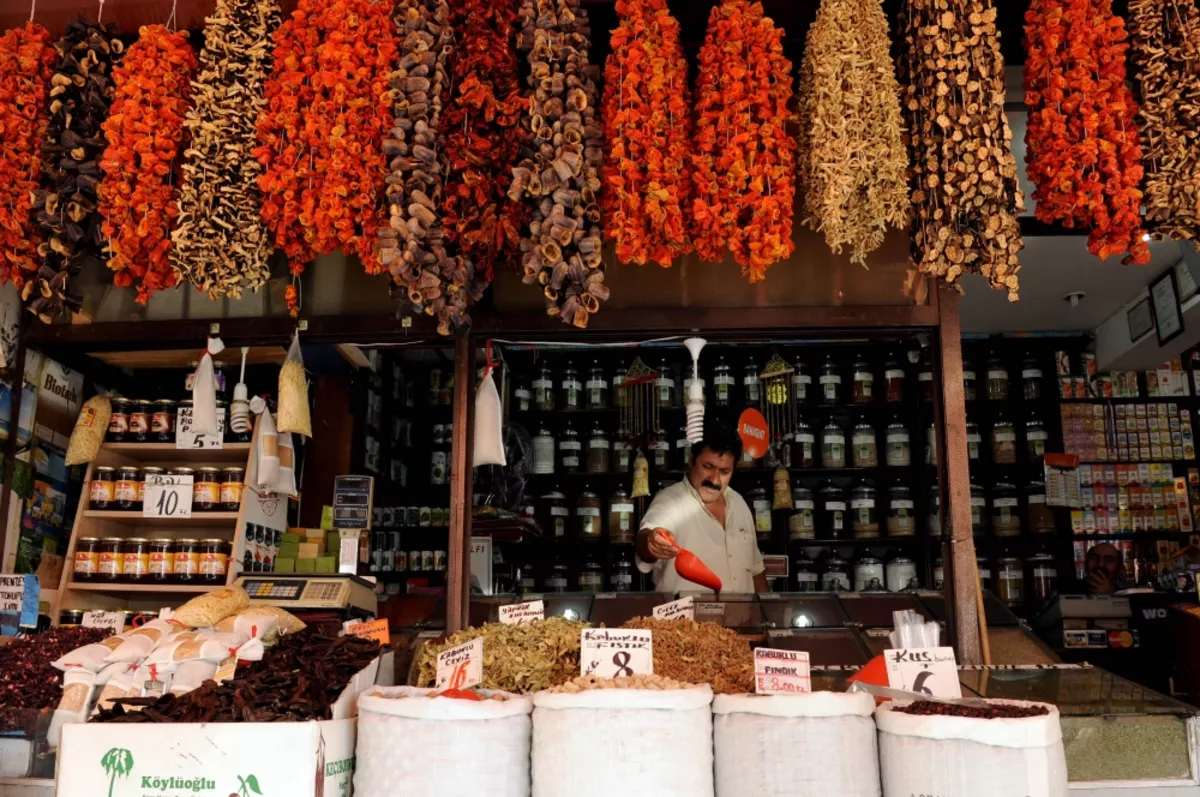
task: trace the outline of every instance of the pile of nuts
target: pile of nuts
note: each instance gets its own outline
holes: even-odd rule
[[[101,257],[103,249],[102,218],[98,211],[98,189],[101,177],[99,160],[107,144],[101,127],[108,115],[114,92],[111,72],[125,49],[113,26],[79,20],[68,23],[63,37],[54,45],[60,57],[49,85],[50,118],[42,151],[42,188],[35,195],[33,206],[44,239],[37,248],[42,264],[35,275],[28,276],[21,294],[29,309],[44,320],[53,320],[67,307],[78,308],[79,299],[68,295],[68,281],[84,256]]]
[[[694,685],[656,674],[646,675],[637,674],[627,677],[608,678],[591,675],[577,677],[566,683],[550,688],[546,692],[558,694],[608,689],[634,689],[659,691],[689,689],[694,688]]]
[[[1018,299],[1018,254],[1023,246],[1017,214],[1023,207],[1011,145],[1012,135],[1004,111],[1004,66],[992,0],[912,0],[902,6],[903,54],[898,61],[910,158],[910,194],[914,215],[911,260],[919,273],[934,276],[953,286],[968,272],[982,273],[992,287],[1007,290],[1011,301]]]
[[[601,186],[598,171],[602,158],[602,132],[596,117],[598,70],[589,64],[590,34],[587,14],[579,6],[579,0],[523,0],[519,14],[521,30],[517,38],[518,49],[528,53],[530,93],[523,121],[528,133],[519,163],[513,169],[508,198],[515,202],[524,200],[530,209],[528,231],[521,239],[523,282],[539,286],[545,298],[547,314],[579,328],[587,327],[588,319],[609,296],[601,253],[600,209],[596,199]]]
[[[1200,56],[1200,12],[1192,0],[1129,0],[1128,23],[1135,76],[1140,88],[1141,104],[1137,119],[1142,139],[1142,162],[1145,169],[1144,192],[1144,225],[1151,235],[1182,240],[1200,241],[1200,75],[1197,71],[1197,60]]]
[[[902,228],[908,224],[907,156],[901,136],[900,92],[889,48],[888,20],[881,5],[874,0],[823,0],[809,32],[800,72],[799,106],[800,123],[798,175],[803,194],[803,223],[823,235],[834,254],[848,245],[851,262],[866,265],[866,255],[882,245],[887,227]]]
[[[477,638],[484,639],[483,680],[479,687],[515,693],[529,693],[567,682],[580,670],[581,631],[586,625],[559,617],[552,617],[529,625],[512,625],[493,623],[458,631],[441,643],[427,644],[422,647],[417,681],[418,685],[430,687],[435,683],[437,654]]]
[[[904,706],[894,706],[892,710],[899,713],[923,716],[949,716],[982,719],[1017,719],[1049,715],[1049,709],[1043,705],[1020,705],[1004,703],[990,703],[984,706],[945,703],[935,701],[923,700],[914,702]]]
[[[734,631],[712,622],[700,623],[685,619],[666,620],[641,617],[632,619],[624,624],[623,628],[649,630],[653,632],[653,657],[655,673],[691,684],[710,684],[714,692],[720,694],[736,694],[752,692],[754,687],[754,661],[751,646]]]
[[[257,182],[264,171],[255,157],[256,121],[265,104],[264,84],[271,65],[271,36],[281,21],[278,0],[216,0],[215,12],[205,21],[200,67],[192,83],[193,103],[185,122],[190,142],[185,154],[179,194],[180,213],[169,260],[179,276],[215,298],[225,295],[240,299],[244,286],[256,290],[268,280],[272,240],[261,218],[262,195]]]

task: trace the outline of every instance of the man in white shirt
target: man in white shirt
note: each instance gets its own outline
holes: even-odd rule
[[[702,590],[700,586],[684,579],[676,571],[673,560],[677,553],[667,540],[672,536],[679,547],[693,552],[722,580],[722,591],[733,593],[766,592],[767,587],[762,556],[757,547],[754,518],[744,499],[728,486],[736,463],[741,455],[741,441],[732,429],[721,425],[706,428],[704,438],[692,447],[690,468],[684,480],[661,491],[652,501],[642,521],[636,542],[638,569],[644,573],[653,573],[657,592],[665,593]]]

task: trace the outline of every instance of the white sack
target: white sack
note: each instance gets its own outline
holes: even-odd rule
[[[206,352],[201,357],[193,376],[192,389],[193,406],[191,430],[198,434],[215,434],[219,432],[216,407],[216,381],[212,356],[222,352],[225,347],[220,338],[209,337]]]
[[[875,723],[872,717],[876,700],[865,693],[816,692],[805,694],[770,696],[747,695],[717,695],[713,705],[716,796],[725,797],[879,797],[880,793]]]
[[[503,427],[501,399],[495,385],[491,370],[480,381],[476,396],[473,449],[473,466],[490,465],[506,466],[506,461],[503,442]]]
[[[880,768],[884,797],[909,797],[913,794],[933,794],[942,797],[1068,797],[1067,772],[1058,710],[1048,703],[1049,715],[1017,719],[983,719],[943,716],[916,716],[893,711],[891,702],[877,708],[875,718],[879,734]],[[1023,701],[992,700],[988,702],[1021,705],[1040,705]]]
[[[532,700],[528,697],[504,693],[506,701],[476,701],[429,697],[435,690],[406,687],[378,687],[359,697],[356,757],[353,790],[356,797],[427,797],[431,795],[505,797],[528,797],[530,790],[530,741]],[[396,751],[411,746],[419,740],[421,752],[417,762],[396,756]],[[495,693],[482,689],[484,696]]]
[[[711,688],[705,685],[688,689],[670,690],[598,689],[573,693],[537,693],[533,699],[533,797],[714,797]]]

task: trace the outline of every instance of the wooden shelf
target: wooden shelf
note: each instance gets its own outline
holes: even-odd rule
[[[225,584],[207,585],[158,584],[104,583],[68,582],[67,589],[74,591],[109,592],[120,593],[164,593],[197,594],[209,592],[226,586]]]
[[[175,443],[104,443],[100,454],[109,453],[151,464],[185,462],[202,464],[213,463],[245,464],[251,448],[251,443],[226,443],[223,448],[197,450],[176,448]]]
[[[83,517],[87,519],[109,521],[131,526],[156,526],[164,529],[227,526],[231,529],[239,517],[239,512],[194,512],[190,518],[174,518],[146,517],[139,511],[122,511],[84,510]]]

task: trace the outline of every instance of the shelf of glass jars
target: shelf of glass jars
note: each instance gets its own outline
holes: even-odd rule
[[[849,478],[874,476],[882,473],[898,476],[911,472],[911,466],[894,466],[881,465],[872,467],[818,468],[787,468],[789,475],[793,478]],[[569,480],[627,478],[632,479],[632,472],[626,473],[609,471],[596,473],[556,471],[548,474],[530,473],[531,477],[539,479],[552,479],[559,478]],[[757,467],[753,468],[736,468],[731,476],[735,481],[740,477],[750,477],[771,478],[777,469],[773,467]],[[682,479],[687,472],[679,469],[656,470],[652,468],[649,475],[651,483],[656,479]]]
[[[219,528],[223,527],[232,532],[240,512],[194,512],[188,517],[165,518],[161,517],[146,517],[139,511],[114,511],[89,509],[83,511],[83,517],[88,520],[107,521],[118,523],[125,526],[154,527],[167,533],[174,529]]]
[[[105,454],[113,454],[125,459],[138,461],[146,464],[187,462],[191,463],[230,464],[245,464],[251,448],[251,443],[225,443],[221,449],[212,448],[200,449],[177,448],[174,443],[106,443],[102,444],[96,464],[105,465]]]
[[[1122,540],[1177,540],[1186,539],[1193,536],[1200,536],[1200,531],[1156,530],[1150,531],[1122,532],[1110,532],[1104,533],[1100,532],[1081,534],[1064,534],[1061,538],[1071,541],[1077,540],[1084,541],[1117,539]]]
[[[833,539],[811,539],[789,538],[784,541],[789,548],[802,547],[857,547],[862,548],[916,546],[926,542],[926,538],[915,536],[865,538]]]

